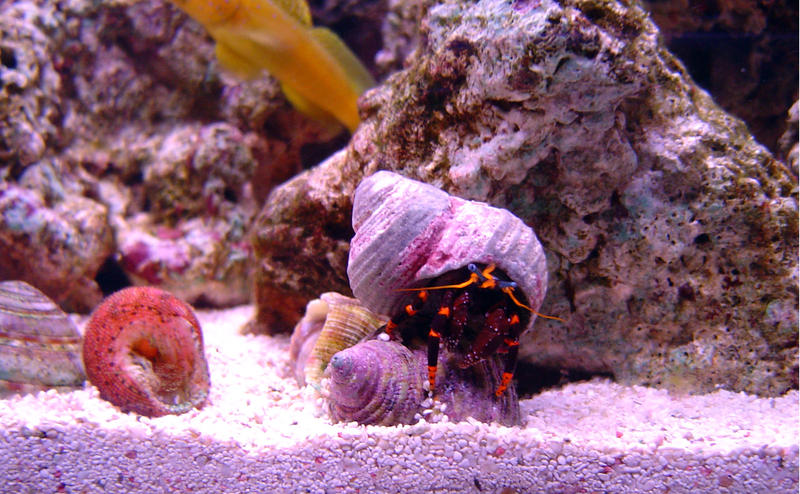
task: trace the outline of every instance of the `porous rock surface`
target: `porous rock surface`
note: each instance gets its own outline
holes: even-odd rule
[[[451,1],[430,8],[422,23],[420,46],[385,83],[367,93],[360,103],[365,120],[346,150],[274,191],[258,218],[253,243],[258,258],[257,287],[259,310],[255,325],[290,326],[305,301],[321,291],[346,289],[345,267],[350,227],[351,194],[361,178],[379,169],[390,169],[440,187],[453,194],[507,208],[535,228],[549,257],[550,285],[542,312],[566,318],[566,323],[538,320],[533,331],[524,337],[521,353],[533,364],[608,373],[623,382],[655,385],[695,392],[724,388],[774,396],[797,385],[797,177],[750,136],[744,123],[720,110],[661,43],[657,29],[637,3],[583,1]]]
[[[798,141],[798,101],[795,101],[789,110],[786,125],[786,130],[778,142],[780,155],[789,168],[796,176],[800,167],[800,159],[798,151],[799,142]]]
[[[250,297],[250,250],[245,234],[256,210],[253,202],[264,198],[274,186],[341,145],[342,137],[299,114],[284,100],[276,81],[268,76],[244,83],[222,72],[213,54],[213,43],[202,28],[165,0],[115,1],[68,0],[61,3],[25,0],[0,4],[0,225],[0,279],[26,279],[71,310],[89,311],[103,296],[95,279],[107,277],[104,270],[127,279],[116,283],[156,284],[192,301],[216,306],[247,302]]]
[[[785,128],[784,116],[787,109],[798,96],[798,47],[796,41],[798,29],[798,4],[793,2],[742,2],[738,0],[644,1],[645,6],[664,37],[668,48],[683,62],[689,72],[699,85],[708,91],[722,108],[745,121],[755,138],[774,153],[779,153],[778,139]]]

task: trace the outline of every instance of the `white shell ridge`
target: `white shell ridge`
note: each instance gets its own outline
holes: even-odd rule
[[[398,289],[423,286],[426,281],[471,263],[494,264],[517,283],[529,306],[537,311],[543,300],[547,283],[546,259],[541,245],[532,229],[507,210],[452,196],[432,186],[386,171],[379,171],[362,181],[355,192],[353,215],[354,236],[349,256],[348,275],[353,293],[373,312],[392,315],[401,307],[405,294]],[[531,317],[528,327],[534,322]]]

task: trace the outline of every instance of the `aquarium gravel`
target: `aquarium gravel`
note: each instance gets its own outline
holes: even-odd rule
[[[288,370],[288,336],[240,335],[240,328],[253,316],[252,306],[220,311],[199,311],[211,376],[211,394],[205,407],[182,415],[148,418],[119,412],[90,386],[71,392],[48,391],[0,400],[0,474],[3,492],[311,492],[501,492],[798,492],[798,391],[774,399],[721,391],[701,396],[676,396],[654,388],[622,386],[603,380],[572,384],[520,402],[527,426],[510,428],[473,421],[389,427],[332,424],[313,388],[299,389]]]

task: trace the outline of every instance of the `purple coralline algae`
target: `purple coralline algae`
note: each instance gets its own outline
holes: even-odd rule
[[[722,388],[775,396],[797,385],[797,267],[798,233],[796,176],[751,137],[744,123],[720,110],[664,47],[654,24],[639,5],[585,0],[564,2],[451,1],[431,7],[423,17],[418,44],[400,70],[362,98],[363,123],[345,150],[274,191],[257,219],[253,243],[257,259],[256,292],[259,311],[255,326],[289,322],[312,295],[329,289],[347,293],[345,270],[352,194],[361,179],[379,169],[389,169],[434,185],[454,195],[506,208],[535,229],[547,255],[549,287],[541,312],[565,317],[566,322],[542,321],[522,341],[521,352],[531,364],[611,374],[620,381],[697,392]],[[276,309],[271,301],[287,301]]]

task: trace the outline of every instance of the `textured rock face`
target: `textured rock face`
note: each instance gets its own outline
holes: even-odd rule
[[[788,113],[788,118],[786,124],[787,129],[779,140],[779,152],[784,161],[793,173],[797,176],[799,168],[798,141],[798,101],[795,101]]]
[[[0,194],[0,245],[5,253],[0,263],[0,279],[25,279],[41,289],[68,309],[90,311],[101,299],[101,287],[93,280],[104,277],[100,266],[109,266],[128,282],[160,285],[195,303],[223,306],[250,300],[250,248],[245,236],[255,212],[255,201],[262,200],[272,187],[340,147],[347,136],[325,129],[294,111],[281,95],[278,84],[269,77],[243,83],[219,71],[211,42],[202,28],[163,0],[93,2],[77,0],[55,3],[23,0],[0,5],[0,176],[4,182]]]
[[[796,177],[752,139],[744,125],[718,108],[659,42],[657,30],[639,6],[608,2],[506,2],[489,0],[476,3],[451,1],[431,8],[423,23],[420,48],[406,61],[407,68],[366,94],[361,106],[366,118],[346,152],[291,181],[273,194],[259,218],[253,244],[259,258],[258,289],[301,304],[315,292],[343,289],[351,194],[360,178],[378,169],[391,169],[465,197],[507,208],[533,227],[547,252],[551,279],[542,312],[566,318],[566,323],[539,320],[520,350],[535,364],[610,373],[623,382],[659,385],[696,392],[722,387],[772,395],[797,385],[797,214]],[[261,298],[259,320],[273,322],[275,311]],[[283,233],[279,249],[271,238],[276,231]]]
[[[0,252],[0,279],[23,280],[39,288],[68,310],[88,311],[103,298],[94,276],[113,248],[113,238],[104,206],[76,194],[65,192],[49,162],[28,167],[22,182],[39,172],[46,173],[47,182],[41,184],[49,189],[44,193],[4,182],[0,184]],[[55,193],[57,197],[46,197],[47,192]]]
[[[335,154],[317,167],[299,175],[273,191],[257,218],[253,227],[252,243],[254,255],[257,261],[254,288],[255,302],[259,310],[250,330],[256,332],[289,332],[303,313],[306,303],[322,292],[333,291],[350,294],[346,272],[350,238],[354,235],[350,220],[352,204],[350,195],[363,176],[346,150]]]
[[[778,138],[784,130],[784,117],[786,110],[797,97],[798,79],[798,52],[796,40],[798,29],[798,4],[793,2],[741,2],[736,0],[690,1],[645,1],[646,8],[664,36],[667,45],[683,62],[698,84],[709,91],[722,108],[744,120],[756,139],[775,153],[779,151]]]

